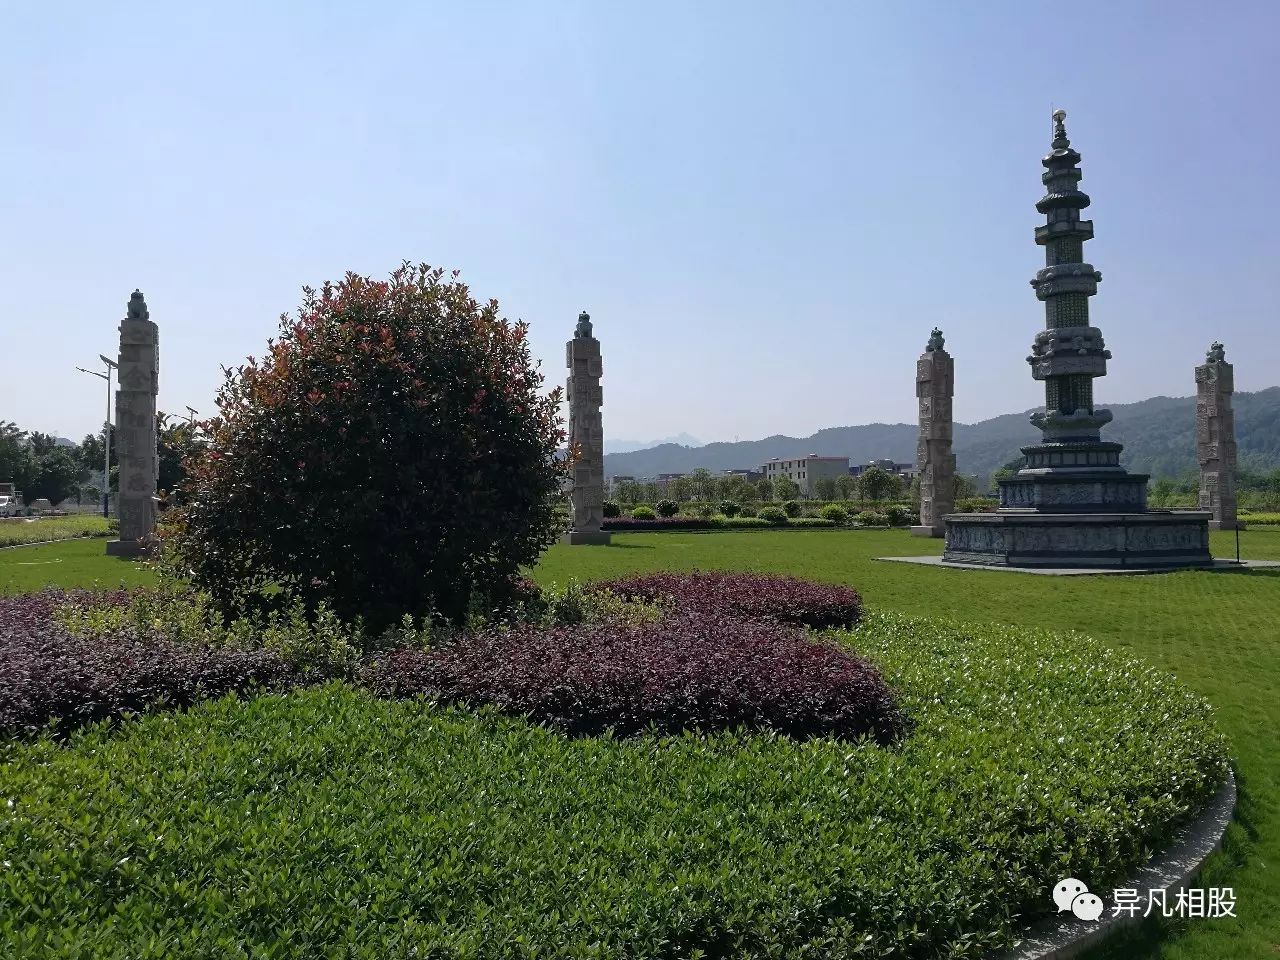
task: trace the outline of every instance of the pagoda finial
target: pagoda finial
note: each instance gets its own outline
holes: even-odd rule
[[[591,338],[593,335],[593,330],[589,314],[584,310],[579,313],[577,326],[575,332],[575,336],[581,338]]]
[[[1065,149],[1070,146],[1070,142],[1067,136],[1064,123],[1066,116],[1066,111],[1061,109],[1053,111],[1052,118],[1054,122],[1053,139],[1051,145],[1053,149]]]
[[[1225,349],[1223,344],[1219,341],[1215,341],[1211,345],[1206,354],[1206,362],[1210,363],[1219,362],[1225,362]]]

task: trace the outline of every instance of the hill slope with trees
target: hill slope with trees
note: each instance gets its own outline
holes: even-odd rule
[[[718,442],[695,448],[668,443],[645,450],[605,455],[605,470],[608,475],[654,476],[660,473],[690,472],[699,466],[715,471],[756,467],[772,458],[793,458],[807,455],[848,456],[855,464],[888,457],[899,462],[914,462],[917,437],[916,424],[873,424],[828,428],[804,438],[777,435],[758,440],[732,443]],[[1194,397],[1157,397],[1130,404],[1103,405],[1114,411],[1115,421],[1104,429],[1104,438],[1125,443],[1123,463],[1132,471],[1173,478],[1197,468],[1194,447]],[[955,424],[955,449],[960,472],[984,478],[1020,455],[1020,447],[1038,441],[1039,433],[1028,421],[1029,410],[970,424]],[[1241,469],[1263,471],[1280,468],[1280,386],[1234,396]]]

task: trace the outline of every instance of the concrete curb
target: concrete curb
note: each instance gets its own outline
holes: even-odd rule
[[[1234,774],[1229,772],[1226,780],[1196,819],[1178,831],[1167,846],[1121,886],[1144,892],[1150,889],[1164,889],[1170,903],[1175,902],[1177,891],[1188,887],[1209,856],[1219,848],[1235,807],[1237,794]],[[992,956],[992,960],[1067,960],[1095,946],[1124,929],[1142,923],[1142,917],[1108,917],[1092,923],[1068,915],[1068,920],[1055,915],[1034,923],[1021,932],[1018,945],[1012,951]]]

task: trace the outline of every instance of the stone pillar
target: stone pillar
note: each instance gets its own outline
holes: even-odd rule
[[[602,362],[600,342],[594,338],[589,315],[583,311],[579,316],[574,338],[567,343],[569,426],[569,448],[578,452],[578,458],[573,468],[573,483],[571,495],[571,524],[563,539],[568,544],[608,544],[611,534],[602,530],[604,490],[602,407]]]
[[[1237,519],[1235,476],[1237,457],[1232,399],[1234,389],[1232,364],[1226,362],[1224,346],[1216,341],[1207,352],[1206,362],[1195,369],[1197,388],[1196,419],[1196,438],[1197,456],[1200,466],[1199,508],[1211,512],[1210,529],[1236,529],[1241,526]]]
[[[956,459],[952,451],[953,426],[954,362],[944,348],[944,339],[940,330],[934,327],[926,349],[917,362],[916,392],[919,402],[919,435],[917,451],[917,472],[920,483],[921,504],[919,525],[911,527],[912,535],[939,538],[945,535],[944,517],[955,512],[954,498]]]
[[[144,552],[154,534],[156,522],[156,498],[158,475],[158,458],[156,424],[156,400],[158,389],[158,326],[151,321],[142,293],[136,289],[129,300],[126,318],[121,322],[118,367],[119,387],[116,397],[116,438],[119,466],[119,486],[117,506],[120,528],[120,539],[107,542],[107,555],[135,556]]]

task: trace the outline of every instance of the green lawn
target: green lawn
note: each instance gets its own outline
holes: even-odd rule
[[[1280,570],[1245,572],[1191,572],[1135,577],[1052,577],[920,567],[872,561],[877,556],[940,552],[940,542],[911,538],[903,531],[813,531],[616,534],[610,547],[552,547],[534,573],[540,582],[603,578],[639,571],[715,568],[783,572],[857,586],[871,608],[930,617],[1076,629],[1134,653],[1171,672],[1215,704],[1237,761],[1242,800],[1223,855],[1217,858],[1203,884],[1235,887],[1238,920],[1191,920],[1174,936],[1144,946],[1128,945],[1113,956],[1211,959],[1280,957],[1280,728]],[[102,540],[0,551],[0,592],[36,589],[46,584],[82,586],[148,582],[145,568],[104,556]],[[1280,530],[1259,529],[1242,534],[1242,555],[1247,559],[1280,559]],[[1234,556],[1233,534],[1214,534],[1215,555]]]
[[[135,561],[106,555],[106,538],[71,539],[55,543],[0,549],[0,594],[14,594],[41,590],[46,587],[110,589],[126,586],[141,586],[154,584],[156,578],[146,566]]]

